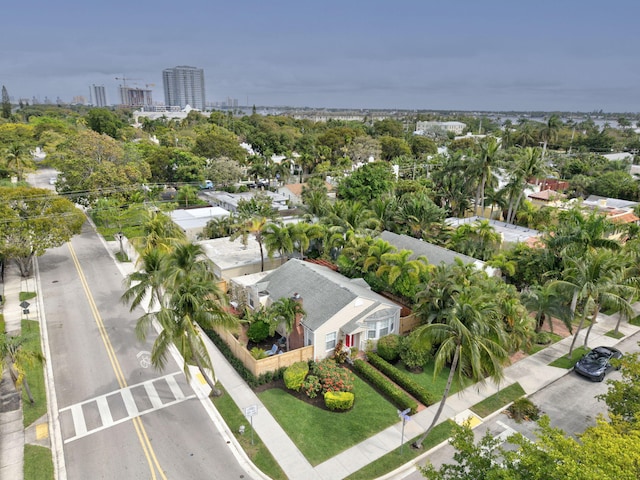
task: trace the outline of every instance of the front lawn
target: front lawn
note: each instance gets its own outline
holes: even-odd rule
[[[318,408],[298,399],[281,389],[273,388],[258,394],[260,399],[299,449],[312,465],[317,465],[350,447],[359,443],[399,421],[396,408],[356,375],[354,383],[355,404],[350,411],[338,413]]]
[[[401,361],[395,366],[411,376],[414,381],[428,390],[436,399],[440,399],[444,393],[450,369],[444,367],[434,379],[434,362],[431,361],[425,365],[422,372],[418,373],[413,373],[405,369],[404,365]],[[450,396],[474,383],[470,380],[465,381],[464,385],[459,385],[454,379],[448,396]]]
[[[590,351],[590,348],[586,348],[581,346],[573,350],[571,357],[567,355],[561,357],[550,363],[550,366],[567,369],[571,369],[580,358],[588,352]]]

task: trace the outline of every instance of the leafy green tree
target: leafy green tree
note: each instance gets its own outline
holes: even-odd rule
[[[27,277],[31,275],[33,264],[33,258],[43,255],[47,249],[59,246],[70,240],[73,235],[79,233],[86,218],[83,213],[69,200],[53,194],[50,190],[26,187],[0,187],[0,196],[3,200],[0,204],[0,216],[3,220],[0,224],[0,256],[17,262],[22,276]]]
[[[386,118],[386,119],[375,121],[373,125],[373,129],[374,135],[378,137],[383,136],[389,136],[398,138],[402,138],[404,135],[404,127],[402,123],[398,120],[390,118]]]
[[[437,154],[437,146],[435,142],[431,139],[427,137],[420,135],[413,135],[409,141],[409,145],[411,150],[411,154],[416,158],[423,159],[429,155],[433,155]]]
[[[216,185],[220,185],[224,187],[231,185],[239,181],[242,177],[242,170],[238,162],[225,157],[221,157],[210,161],[205,169],[205,176]]]
[[[625,354],[616,366],[619,367],[621,374],[621,380],[607,380],[608,388],[607,392],[597,396],[598,400],[604,401],[607,405],[610,415],[614,415],[619,419],[625,422],[633,423],[638,421],[638,415],[640,411],[640,353],[636,352]]]
[[[393,187],[394,179],[392,170],[390,165],[385,162],[373,162],[362,166],[341,181],[338,187],[338,194],[340,198],[347,200],[356,200],[368,204],[371,200],[391,191]]]
[[[2,89],[1,110],[1,114],[2,118],[9,119],[11,116],[11,109],[12,109],[9,95],[7,89],[3,84]]]
[[[242,148],[236,135],[224,128],[212,125],[207,129],[199,132],[196,136],[195,143],[192,150],[195,155],[209,159],[217,159],[225,157],[238,162],[243,162],[247,157],[246,151]]]
[[[86,118],[87,126],[99,134],[104,134],[118,140],[121,136],[121,130],[124,126],[124,124],[116,114],[109,110],[104,108],[93,108],[87,113]]]
[[[408,155],[411,155],[411,148],[403,138],[398,138],[390,136],[383,136],[379,138],[381,149],[381,156],[382,160],[389,161],[397,157]]]

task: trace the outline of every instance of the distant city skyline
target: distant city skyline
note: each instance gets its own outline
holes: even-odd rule
[[[1,30],[0,82],[16,102],[19,98],[69,102],[89,95],[92,85],[104,85],[108,103],[117,104],[123,77],[128,85],[152,89],[154,102],[163,102],[162,71],[172,65],[193,65],[205,71],[206,102],[210,104],[236,99],[238,105],[368,109],[491,111],[571,111],[640,112],[640,66],[636,51],[640,34],[635,24],[640,10],[640,3],[630,0],[612,0],[606,3],[587,0],[516,2],[503,0],[443,2],[412,0],[353,2],[326,0],[322,3],[297,1],[183,2],[178,9],[166,0],[127,2],[115,0],[106,4],[93,4],[76,0],[12,2],[2,7],[5,21]]]

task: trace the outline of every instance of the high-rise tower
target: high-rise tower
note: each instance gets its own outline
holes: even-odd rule
[[[107,105],[106,94],[104,85],[98,85],[92,84],[90,91],[92,99],[91,103],[97,107],[106,107]]]
[[[204,110],[205,106],[205,98],[204,75],[203,70],[195,67],[187,66],[178,66],[163,70],[163,80],[165,103],[168,106],[177,106],[184,108],[188,105],[195,109]]]

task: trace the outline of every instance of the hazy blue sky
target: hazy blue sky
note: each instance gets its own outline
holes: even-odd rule
[[[37,0],[3,2],[0,35],[0,82],[13,98],[47,97],[67,101],[78,94],[88,97],[89,84],[105,84],[109,103],[117,103],[118,77],[132,78],[129,83],[153,84],[154,101],[163,101],[162,69],[187,64],[205,69],[207,102],[225,101],[227,97],[237,98],[240,104],[365,108],[491,110],[552,110],[640,112],[640,14],[639,0],[484,0],[387,0],[326,0],[322,1],[214,0],[108,0]]]

